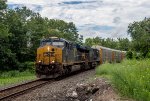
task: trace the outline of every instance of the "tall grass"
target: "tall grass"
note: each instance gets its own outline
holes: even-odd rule
[[[109,64],[109,63],[99,66],[96,70],[97,75],[102,75],[107,77],[111,80],[113,84],[118,90],[122,95],[130,97],[135,99],[139,101],[150,101],[150,59],[146,59],[144,60],[138,60],[140,61],[134,60],[125,60],[121,63],[117,64]]]
[[[32,72],[28,70],[27,70],[23,72],[16,71],[14,70],[15,71],[1,72],[0,73],[0,87],[3,86],[4,86],[17,83],[22,82],[28,80],[32,80],[36,78],[35,75],[36,74]]]

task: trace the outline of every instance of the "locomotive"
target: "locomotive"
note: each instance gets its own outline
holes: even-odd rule
[[[42,40],[38,49],[37,50],[36,69],[35,67],[37,77],[40,78],[55,78],[59,76],[65,75],[78,70],[83,70],[87,69],[94,68],[98,65],[104,63],[105,61],[112,62],[120,62],[124,57],[124,52],[118,51],[120,50],[115,50],[107,48],[100,46],[96,46],[90,47],[82,46],[78,44],[71,42],[62,38],[55,37],[51,37]]]

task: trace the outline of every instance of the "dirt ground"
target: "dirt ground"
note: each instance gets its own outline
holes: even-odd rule
[[[90,70],[72,76],[70,77],[65,78],[49,84],[42,87],[34,90],[28,93],[18,97],[17,97],[11,100],[14,101],[131,101],[133,100],[125,99],[124,99],[118,96],[118,95],[113,89],[110,83],[107,79],[95,77],[95,70]]]
[[[118,95],[113,89],[110,83],[109,81],[108,83],[108,80],[104,78],[94,78],[96,79],[91,82],[86,84],[77,84],[76,87],[72,88],[69,89],[66,94],[66,101],[133,101],[133,100],[122,98],[118,96]]]

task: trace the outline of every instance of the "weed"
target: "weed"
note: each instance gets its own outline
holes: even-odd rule
[[[97,75],[105,75],[105,77],[107,77],[109,76],[114,86],[119,90],[121,94],[135,99],[141,101],[150,101],[150,60],[148,59],[144,59],[146,60],[124,60],[122,63],[118,64],[109,64],[109,63],[99,66],[96,70]]]

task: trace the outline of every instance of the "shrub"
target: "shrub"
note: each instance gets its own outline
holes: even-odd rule
[[[133,59],[133,55],[132,51],[128,51],[126,54],[127,59]]]
[[[28,70],[21,72],[17,70],[12,70],[14,71],[2,72],[1,71],[0,78],[7,78],[16,77],[27,76],[34,75],[34,73],[32,73],[32,72]]]
[[[26,69],[27,70],[28,70],[33,73],[35,71],[35,67],[34,62],[32,62],[28,61],[30,62],[26,62],[25,61],[24,66]]]
[[[119,90],[121,94],[126,96],[131,97],[139,101],[150,101],[150,63],[150,59],[146,59],[142,60],[126,60],[119,64],[104,64],[95,70],[98,75],[107,75],[111,76],[110,80],[111,80],[114,86]]]

